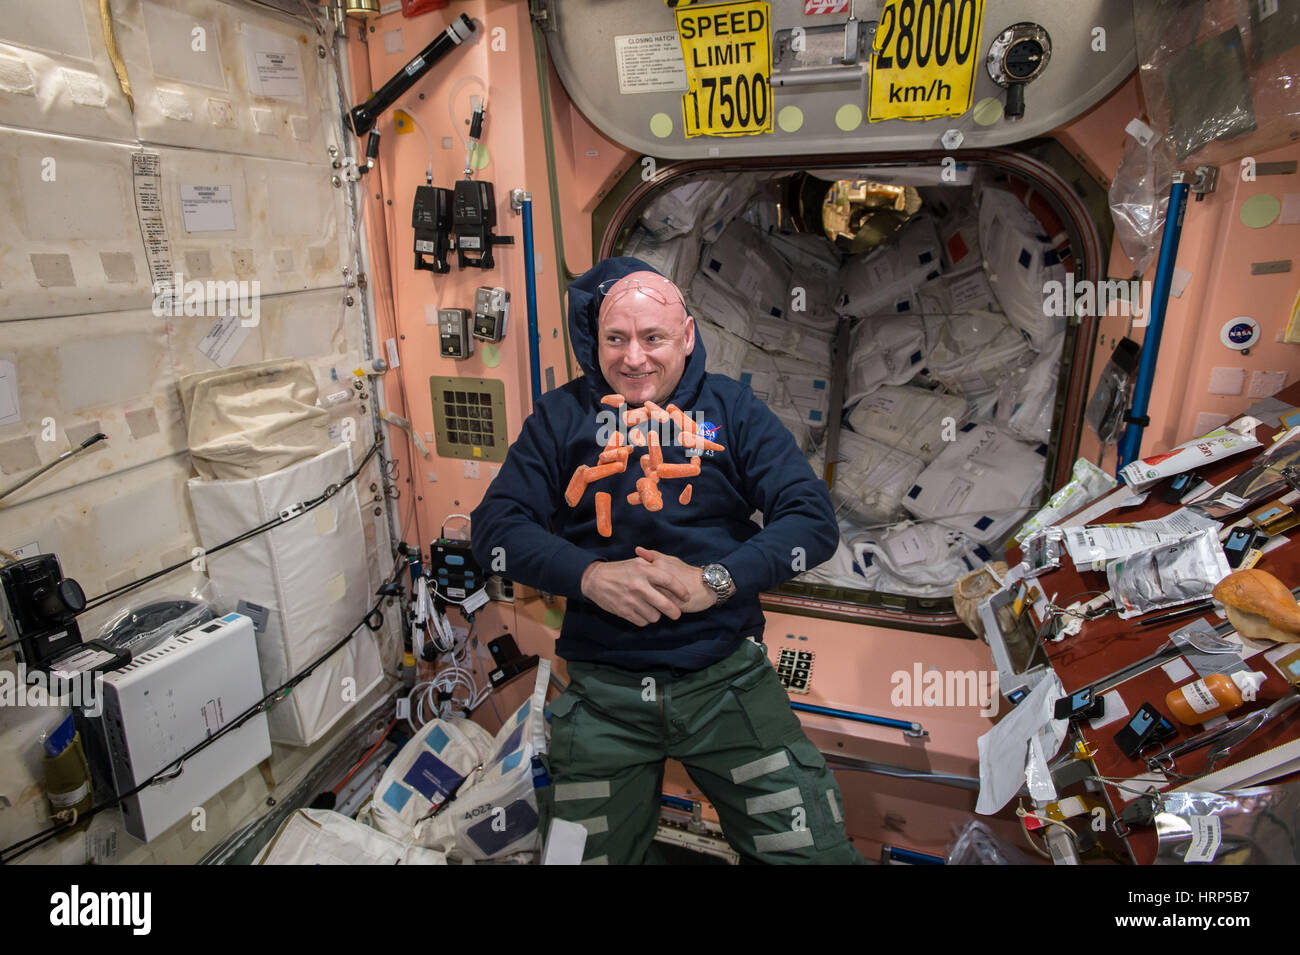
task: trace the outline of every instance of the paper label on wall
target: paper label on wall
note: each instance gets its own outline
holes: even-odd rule
[[[395,338],[389,337],[385,342],[385,346],[388,359],[388,363],[391,369],[395,369],[400,367],[400,359]]]
[[[243,325],[238,314],[231,314],[220,318],[198,344],[197,349],[221,368],[229,367],[238,351],[251,332],[251,326]]]
[[[0,426],[16,423],[21,420],[17,380],[15,368],[11,361],[0,359]]]
[[[244,40],[246,69],[250,93],[258,96],[302,102],[304,98],[303,74],[299,53],[290,39],[279,34],[244,24]]]
[[[1221,819],[1217,816],[1196,816],[1188,818],[1191,825],[1191,842],[1184,858],[1185,863],[1208,863],[1213,861],[1222,841]]]
[[[620,93],[625,94],[667,91],[684,91],[688,89],[684,60],[676,32],[666,32],[615,36],[615,53]]]
[[[170,245],[163,213],[160,155],[152,153],[138,152],[133,154],[133,184],[138,222],[146,256],[149,266],[151,287],[156,294],[172,287],[174,280]]]
[[[187,232],[233,231],[236,229],[231,185],[191,185],[181,184],[180,191],[184,227]]]
[[[979,41],[985,0],[955,3],[951,17],[938,12],[928,24],[911,0],[889,0],[882,9],[873,44],[867,114],[870,122],[894,119],[924,120],[944,116],[960,116],[970,108],[977,67],[982,66],[983,56]]]
[[[771,31],[770,4],[765,2],[714,3],[706,7],[679,5],[674,12],[689,88],[682,98],[682,114],[686,138],[705,135],[732,136],[771,133],[773,126],[772,95],[769,80],[771,72]]]

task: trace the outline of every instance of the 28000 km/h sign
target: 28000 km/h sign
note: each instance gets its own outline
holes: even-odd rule
[[[689,138],[703,135],[732,136],[772,132],[771,90],[769,84],[771,57],[769,4],[765,2],[739,2],[703,6],[678,7],[675,14],[688,80],[688,91],[683,97],[684,134]]]
[[[882,11],[874,42],[867,113],[870,122],[892,119],[921,120],[962,114],[970,108],[976,64],[980,57],[980,39],[984,0],[890,0]]]

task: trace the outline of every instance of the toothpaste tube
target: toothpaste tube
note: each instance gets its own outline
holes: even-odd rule
[[[1261,422],[1256,418],[1244,416],[1229,425],[1212,431],[1201,437],[1178,446],[1170,451],[1132,462],[1120,470],[1119,477],[1135,490],[1144,490],[1167,477],[1193,469],[1240,452],[1262,446],[1254,436],[1255,429]]]

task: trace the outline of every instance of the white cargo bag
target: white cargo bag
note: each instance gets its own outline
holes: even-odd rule
[[[704,247],[700,260],[700,272],[711,281],[719,284],[736,296],[738,301],[746,304],[752,315],[775,318],[785,318],[789,304],[788,294],[790,271],[784,260],[767,246],[753,227],[742,220],[733,220],[715,242]]]
[[[896,520],[903,514],[902,499],[926,466],[919,458],[843,428],[839,433],[838,462],[830,492],[838,517],[846,516],[855,521],[866,524],[879,524]],[[824,449],[820,449],[810,461],[814,470],[820,477],[824,472]]]
[[[801,283],[797,276],[791,276],[790,305],[787,317],[801,327],[807,327],[832,335],[837,329],[839,317],[835,309],[840,293],[833,283],[834,279],[825,284],[818,282]]]
[[[691,232],[723,190],[725,181],[700,177],[690,180],[672,188],[654,198],[642,213],[641,221],[645,228],[660,242]]]
[[[852,332],[844,401],[847,407],[885,385],[903,385],[925,368],[928,350],[924,320],[909,307],[906,311],[869,316],[860,320]]]
[[[623,251],[624,255],[641,259],[661,274],[671,279],[684,293],[689,286],[698,262],[700,243],[698,235],[692,233],[661,242],[657,241],[643,229],[638,227],[633,232]]]
[[[844,292],[838,309],[844,314],[861,317],[889,310],[898,302],[909,299],[913,289],[941,274],[941,251],[932,220],[926,216],[917,216],[902,227],[888,242],[869,252],[848,258],[841,269],[838,283]]]
[[[843,531],[834,555],[824,563],[793,578],[798,583],[817,584],[858,589],[875,589],[875,576],[868,576],[858,562],[852,544],[844,538]]]
[[[263,682],[268,691],[300,672],[357,626],[370,608],[373,589],[365,556],[367,551],[355,483],[348,483],[315,509],[244,542],[207,557],[208,575],[220,592],[230,599],[250,602],[267,609],[266,624],[256,636]],[[209,481],[190,479],[188,487],[201,543],[208,548],[276,518],[278,514],[320,494],[330,485],[342,482],[352,469],[351,444],[342,444],[313,458],[261,477],[242,480]],[[364,627],[270,710],[268,718],[271,740],[292,745],[309,745],[321,737],[382,679],[382,667],[374,635]]]
[[[1064,316],[1052,318],[1044,313],[1045,283],[1052,281],[1064,282],[1065,269],[1038,219],[1011,193],[991,187],[982,189],[980,199],[980,229],[985,270],[991,287],[1009,321],[1027,335],[1035,349],[1041,351],[1047,348],[1054,337],[1063,334],[1067,320]]]
[[[785,261],[790,268],[792,285],[824,285],[835,282],[841,265],[842,256],[831,241],[822,235],[782,230],[769,233],[765,236],[767,242]]]
[[[698,220],[698,232],[703,242],[710,243],[716,241],[731,222],[739,216],[758,187],[760,180],[769,177],[748,173],[743,173],[718,179],[720,188],[706,212]]]
[[[878,565],[888,576],[888,582],[897,591],[919,596],[949,595],[956,580],[982,565],[990,556],[989,550],[976,544],[959,531],[931,522],[903,522],[891,528],[880,538],[863,542],[861,551],[872,556],[869,564]]]
[[[375,788],[374,795],[358,815],[362,821],[391,836],[404,839],[409,837],[416,824],[460,786],[493,752],[493,735],[470,719],[434,719],[422,726],[416,736],[407,742],[389,764]]]
[[[916,292],[922,312],[946,316],[974,309],[998,310],[997,302],[982,267],[977,264],[972,268],[940,276],[921,285]]]
[[[1058,336],[1053,347],[1038,356],[1032,365],[1009,376],[1005,385],[1005,395],[1000,391],[998,416],[1001,420],[1005,412],[1008,429],[1019,438],[1032,443],[1045,442],[1049,440],[1058,383],[1060,361],[1064,337]]]
[[[725,286],[707,279],[698,279],[692,282],[690,291],[686,298],[692,317],[705,319],[748,341],[752,337],[750,303]]]
[[[925,367],[926,375],[951,390],[969,396],[985,394],[996,390],[1010,373],[1029,364],[1035,356],[1021,332],[1009,324],[1003,316],[989,311],[977,310],[952,314],[945,319],[931,344]]]
[[[450,859],[480,862],[540,853],[542,845],[532,757],[547,753],[549,726],[544,715],[551,668],[550,660],[540,659],[532,694],[502,726],[481,769],[468,779],[456,797],[438,814],[418,825],[414,838],[418,844],[444,852]]]
[[[446,855],[435,850],[412,845],[408,842],[380,832],[335,811],[320,809],[299,809],[288,817],[256,859],[255,865],[446,865]]]
[[[850,412],[849,423],[856,432],[919,458],[927,464],[935,459],[945,446],[944,435],[952,433],[966,423],[970,414],[966,401],[959,396],[945,394],[914,386],[884,386],[861,400]]]
[[[1035,447],[1017,440],[1011,433],[991,424],[971,422],[960,430],[956,441],[947,444],[903,498],[902,505],[919,518],[937,521],[947,527],[961,531],[976,542],[988,546],[995,544],[1023,522],[1033,509],[1032,502],[1041,490],[1046,448],[1042,445]]]
[[[775,410],[779,406],[796,409],[805,423],[812,429],[818,429],[825,426],[828,414],[830,385],[827,368],[803,361],[787,355],[768,353],[756,348],[750,348],[738,380],[750,386],[755,395]]]
[[[738,380],[751,346],[748,342],[712,322],[696,316],[695,326],[697,336],[704,346],[706,357],[706,370],[710,373],[718,374]]]

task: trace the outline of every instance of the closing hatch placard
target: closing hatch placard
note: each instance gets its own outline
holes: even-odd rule
[[[683,114],[686,138],[703,135],[733,136],[772,132],[771,90],[768,82],[771,68],[770,8],[767,2],[738,2],[701,6],[678,7],[675,14],[689,88],[683,99]]]
[[[922,120],[963,114],[970,108],[976,64],[980,59],[980,38],[984,0],[889,0],[882,11],[873,46],[867,114],[870,122],[894,119]]]

